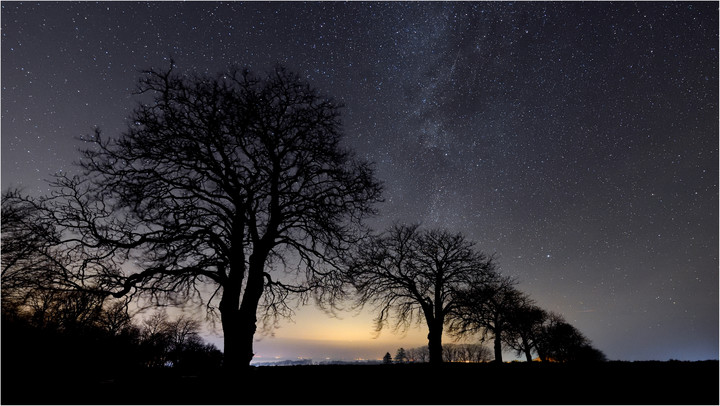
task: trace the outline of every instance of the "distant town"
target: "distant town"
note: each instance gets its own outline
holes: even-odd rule
[[[384,362],[380,359],[376,360],[354,360],[350,361],[344,360],[331,360],[313,361],[313,359],[304,358],[300,358],[295,360],[270,361],[256,362],[252,362],[250,366],[287,366],[310,365],[365,365],[380,364]]]

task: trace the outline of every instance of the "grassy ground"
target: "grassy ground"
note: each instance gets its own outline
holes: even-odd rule
[[[172,370],[140,371],[112,378],[76,373],[69,369],[64,374],[40,370],[14,374],[3,366],[0,401],[4,404],[719,404],[719,370],[717,361],[703,362],[611,362],[593,365],[574,365],[510,363],[501,365],[483,364],[448,364],[435,368],[428,365],[357,365],[262,367],[252,368],[244,375],[229,379],[216,372],[197,375],[182,375]]]

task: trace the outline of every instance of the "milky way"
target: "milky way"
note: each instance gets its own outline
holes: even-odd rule
[[[98,126],[108,135],[119,135],[138,98],[132,94],[140,69],[166,67],[171,56],[181,71],[213,74],[236,64],[262,73],[280,62],[299,74],[323,93],[343,103],[345,143],[374,164],[386,190],[380,216],[370,221],[378,230],[395,221],[415,222],[465,233],[483,251],[497,255],[502,272],[518,277],[521,287],[544,308],[561,313],[612,359],[718,359],[718,3],[600,3],[476,3],[297,3],[166,3],[26,3],[2,2],[2,189],[20,186],[33,195],[48,192],[44,179],[59,171],[72,172],[80,137]]]

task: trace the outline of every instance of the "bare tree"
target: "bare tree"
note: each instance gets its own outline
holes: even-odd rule
[[[154,367],[182,367],[188,363],[188,358],[192,358],[199,351],[210,355],[214,346],[204,343],[199,333],[201,325],[197,320],[182,314],[173,319],[169,317],[165,308],[156,311],[144,320],[140,332],[140,346],[147,366]]]
[[[1,283],[4,304],[12,302],[22,305],[28,304],[29,299],[42,300],[42,296],[54,295],[58,292],[40,292],[51,289],[60,291],[58,281],[64,279],[68,258],[56,248],[60,240],[60,235],[55,226],[52,217],[44,215],[38,200],[23,196],[18,190],[10,190],[3,193],[2,200],[1,252],[2,256],[2,266]]]
[[[108,304],[106,303],[104,310],[100,316],[98,322],[99,326],[113,336],[116,336],[122,333],[123,331],[132,326],[132,317],[128,311],[127,303],[123,301],[115,301]]]
[[[170,340],[173,347],[178,350],[182,350],[187,344],[199,338],[200,324],[198,321],[185,315],[181,315],[175,320],[167,322],[168,324],[170,335]]]
[[[489,338],[493,338],[495,361],[502,362],[502,346],[503,338],[509,326],[511,315],[516,309],[528,300],[527,296],[515,288],[517,282],[511,277],[494,274],[492,278],[481,283],[474,284],[458,294],[458,301],[448,331],[457,336],[480,334],[483,341]]]
[[[169,345],[168,357],[174,366],[183,366],[185,359],[185,355],[188,350],[195,348],[202,344],[202,340],[199,333],[201,326],[198,321],[185,315],[180,315],[177,319],[168,321]]]
[[[532,359],[532,353],[536,348],[538,341],[541,337],[543,325],[548,317],[548,313],[528,300],[527,303],[522,303],[510,313],[508,323],[504,333],[503,340],[507,346],[516,351],[516,356],[525,355],[526,361],[531,363]]]
[[[468,362],[472,362],[476,363],[483,362],[489,362],[492,358],[492,351],[487,347],[481,344],[465,344],[464,346],[466,354],[466,358]]]
[[[140,330],[140,342],[144,357],[146,366],[151,367],[160,367],[165,366],[170,348],[171,333],[167,311],[164,308],[155,312],[143,321]]]
[[[408,357],[404,348],[400,347],[397,351],[395,357],[394,356],[395,363],[407,363],[408,361]]]
[[[463,344],[451,344],[443,344],[443,360],[446,362],[466,362],[475,363],[486,362],[492,359],[492,351],[482,344],[469,343]],[[408,349],[406,351],[409,361],[415,363],[421,363],[428,362],[428,356],[429,354],[427,345]]]
[[[66,331],[79,331],[97,326],[103,312],[103,297],[80,291],[59,291],[48,289],[29,290],[21,306],[25,314],[29,316],[30,320],[34,326],[49,329],[58,329]]]
[[[442,357],[444,362],[463,362],[463,350],[461,346],[457,344],[444,344],[442,348],[442,352],[443,356]]]
[[[548,312],[542,324],[539,328],[538,335],[536,339],[536,349],[538,353],[538,356],[542,362],[547,362],[551,360],[551,355],[554,351],[553,350],[554,345],[552,337],[554,331],[556,331],[558,326],[566,323],[566,322],[563,316],[554,312]]]
[[[411,348],[407,350],[407,355],[410,362],[415,363],[423,363],[428,362],[429,358],[429,352],[427,346],[422,346],[420,347]]]
[[[212,77],[194,77],[178,74],[171,68],[165,71],[148,70],[139,83],[139,92],[150,97],[149,102],[140,105],[130,117],[128,130],[116,139],[104,139],[98,129],[92,137],[92,147],[83,152],[82,176],[57,176],[53,195],[37,205],[62,237],[63,252],[74,254],[73,261],[62,268],[70,287],[116,297],[139,294],[153,302],[203,300],[211,311],[219,310],[224,336],[224,365],[231,371],[248,364],[253,356],[252,342],[259,322],[271,328],[277,317],[292,315],[292,298],[304,303],[313,292],[320,300],[344,295],[334,274],[339,257],[360,237],[361,219],[374,212],[372,205],[380,199],[381,188],[369,164],[355,158],[351,152],[342,148],[338,106],[280,66],[261,79],[241,70]]]
[[[374,305],[378,314],[375,320],[376,332],[380,333],[392,315],[395,330],[405,330],[414,322],[425,322],[428,328],[428,338],[429,358],[431,363],[442,363],[442,333],[449,314],[453,313],[457,303],[458,292],[489,277],[495,268],[492,260],[482,253],[475,251],[474,245],[461,235],[439,230],[420,231],[417,226],[395,225],[382,234],[362,244],[349,266],[347,276],[358,292],[357,304],[361,306],[367,304]]]
[[[545,322],[541,327],[540,334],[537,340],[537,350],[542,361],[569,362],[598,362],[607,360],[605,355],[599,350],[592,346],[589,339],[557,313],[550,313]]]
[[[486,362],[491,359],[491,352],[488,348],[481,344],[474,344],[466,343],[464,344],[447,344],[443,345],[443,359],[447,362],[469,362],[473,363]]]

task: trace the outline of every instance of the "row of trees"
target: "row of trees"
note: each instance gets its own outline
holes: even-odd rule
[[[172,62],[169,69],[145,71],[137,90],[146,97],[129,118],[129,128],[117,138],[105,138],[98,129],[87,140],[91,146],[82,151],[78,175],[58,174],[51,183],[51,195],[31,198],[16,191],[5,192],[2,204],[2,289],[7,290],[74,291],[100,298],[136,299],[147,305],[203,302],[211,316],[219,316],[224,334],[224,365],[230,372],[249,364],[253,356],[253,338],[258,328],[272,329],[279,317],[292,316],[294,307],[314,298],[319,305],[333,310],[353,294],[358,306],[370,305],[377,308],[376,331],[391,323],[400,330],[418,321],[427,324],[429,362],[442,362],[442,334],[445,329],[458,335],[477,334],[496,337],[496,358],[501,360],[500,343],[511,331],[504,307],[501,287],[515,284],[497,273],[493,259],[480,252],[461,235],[442,230],[422,230],[416,225],[396,225],[377,235],[363,225],[363,220],[376,212],[375,204],[381,201],[382,184],[376,179],[372,165],[341,146],[339,105],[280,66],[261,78],[239,69],[212,76],[193,76],[177,73]],[[492,307],[503,319],[488,319]],[[541,352],[536,341],[524,344]]]
[[[416,225],[394,225],[383,233],[366,239],[349,263],[347,275],[359,294],[357,305],[371,304],[377,312],[376,331],[381,331],[389,322],[392,329],[404,331],[414,324],[424,323],[428,330],[428,362],[437,363],[452,357],[443,352],[442,337],[444,331],[458,338],[476,337],[481,341],[492,340],[495,360],[502,363],[503,348],[510,348],[532,362],[534,352],[544,361],[551,360],[560,361],[601,360],[605,357],[590,345],[590,341],[558,314],[549,313],[538,307],[532,299],[517,288],[517,281],[498,272],[493,258],[475,250],[474,245],[461,235],[442,230],[422,230]]]
[[[470,362],[474,363],[487,362],[492,359],[491,351],[482,344],[451,344],[443,344],[442,355],[443,362]],[[424,363],[429,362],[429,346],[422,346],[408,349],[400,348],[398,349],[394,358],[387,352],[383,359],[385,363]]]
[[[200,323],[184,314],[171,319],[163,308],[138,323],[129,315],[126,301],[106,301],[101,297],[87,292],[44,290],[25,290],[23,296],[17,296],[18,290],[3,291],[2,313],[4,364],[14,366],[65,368],[72,366],[74,370],[83,370],[89,374],[144,368],[172,367],[185,370],[193,370],[217,368],[221,365],[222,353],[214,345],[204,342],[200,335]]]

